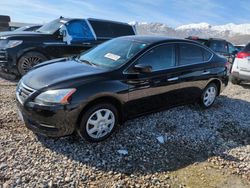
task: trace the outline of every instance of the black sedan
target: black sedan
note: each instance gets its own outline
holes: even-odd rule
[[[198,102],[205,108],[209,108],[214,102],[216,98],[228,83],[228,76],[227,63],[226,59],[219,56],[205,46],[194,41],[187,40],[173,39],[163,37],[129,36],[111,40],[100,45],[76,57],[52,60],[38,65],[21,79],[16,90],[17,103],[20,114],[28,128],[39,134],[55,137],[69,135],[76,131],[87,140],[95,142],[103,140],[110,136],[117,126],[126,120],[137,116],[182,104]]]

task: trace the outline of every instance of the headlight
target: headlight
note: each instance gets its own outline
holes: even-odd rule
[[[21,40],[10,40],[4,39],[6,40],[0,40],[0,48],[4,49],[11,48],[15,47],[21,44],[22,44],[23,41]]]
[[[8,40],[0,40],[0,47],[1,49],[6,48],[7,44],[8,44]]]
[[[75,88],[70,88],[72,89],[65,89],[53,90],[49,90],[47,91],[42,93],[36,97],[34,101],[37,103],[51,103],[64,104],[68,104],[72,95],[76,90]]]
[[[6,48],[12,48],[17,46],[21,44],[22,44],[23,41],[21,40],[9,40],[6,46]]]

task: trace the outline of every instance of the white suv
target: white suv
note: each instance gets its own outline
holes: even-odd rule
[[[250,81],[250,42],[242,51],[238,53],[234,61],[231,73],[231,80],[233,84],[240,84],[241,81]]]

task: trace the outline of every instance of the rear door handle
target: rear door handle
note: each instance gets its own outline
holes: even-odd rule
[[[210,71],[205,71],[200,74],[204,75],[210,74]]]
[[[175,81],[179,79],[178,77],[172,77],[174,78],[169,78],[168,81]]]

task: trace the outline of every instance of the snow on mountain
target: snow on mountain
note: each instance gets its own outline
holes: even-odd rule
[[[201,29],[199,30],[204,29],[210,29],[212,26],[210,24],[206,23],[201,23],[197,24],[193,24],[183,25],[176,28],[176,30],[185,30],[192,29],[190,30],[195,29]]]
[[[213,26],[213,29],[219,31],[223,31],[227,30],[233,32],[233,33],[244,34],[250,34],[250,24],[241,24],[237,25],[232,23],[229,24],[216,26]]]
[[[207,23],[199,23],[184,25],[180,26],[176,28],[173,28],[165,24],[159,23],[151,23],[141,22],[143,23],[135,22],[130,22],[131,25],[135,25],[135,26],[137,30],[138,34],[149,35],[163,35],[171,37],[175,37],[184,38],[190,36],[208,37],[212,37],[223,38],[228,40],[233,39],[230,41],[237,43],[238,43],[238,41],[247,43],[250,39],[250,24],[238,24],[231,23],[224,25],[216,25],[214,26]]]
[[[209,30],[210,32],[214,31],[215,32],[229,32],[231,35],[236,34],[250,34],[250,24],[239,24],[239,25],[231,23],[225,25],[221,25],[213,26],[207,23],[200,23],[196,24],[191,24],[180,26],[176,28],[177,31],[190,30]]]

